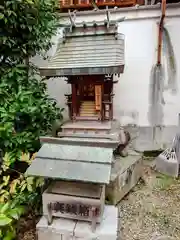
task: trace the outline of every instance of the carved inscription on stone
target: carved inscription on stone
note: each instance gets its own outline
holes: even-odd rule
[[[87,217],[87,218],[90,217],[90,212],[94,209],[93,213],[94,217],[98,217],[100,213],[100,208],[98,207],[94,207],[90,205],[86,205],[79,203],[67,203],[56,201],[58,202],[52,202],[48,204],[48,208],[50,211],[59,212],[62,214],[69,214],[78,216]]]

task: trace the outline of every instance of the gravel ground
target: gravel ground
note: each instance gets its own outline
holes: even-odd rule
[[[176,180],[172,178],[165,176],[159,174],[155,172],[149,167],[145,167],[143,177],[136,187],[128,194],[124,200],[120,202],[119,206],[119,210],[121,218],[120,223],[120,233],[121,240],[148,240],[153,239],[161,235],[172,236],[178,240],[180,239],[180,180]]]
[[[176,180],[156,173],[149,167],[144,167],[144,171],[142,180],[138,184],[119,204],[119,211],[121,216],[120,221],[120,240],[148,240],[152,239],[157,236],[162,235],[166,235],[173,236],[175,239],[180,240],[180,180]],[[35,240],[35,233],[34,224],[30,216],[28,219],[21,221],[21,231],[18,238],[20,240]]]

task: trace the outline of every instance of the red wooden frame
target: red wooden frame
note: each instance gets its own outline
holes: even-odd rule
[[[95,2],[98,7],[108,6],[126,7],[133,6],[140,3],[140,5],[142,5],[144,4],[144,0],[96,0]],[[88,8],[92,8],[91,0],[60,0],[60,9],[75,9]]]
[[[72,90],[72,94],[68,95],[65,95],[67,99],[67,103],[69,110],[69,118],[73,120],[75,120],[79,115],[79,111],[81,104],[81,102],[86,101],[88,100],[87,97],[87,93],[86,95],[83,89],[83,86],[87,86],[87,90],[90,84],[94,85],[94,95],[89,96],[93,99],[89,99],[90,101],[94,100],[95,102],[95,85],[101,85],[102,87],[102,91],[101,108],[99,112],[100,117],[98,118],[101,120],[112,120],[113,118],[113,80],[104,81],[104,76],[84,76],[82,77],[72,77],[70,82]],[[109,116],[106,115],[107,110],[106,109],[108,105],[108,109],[109,107],[108,114]]]

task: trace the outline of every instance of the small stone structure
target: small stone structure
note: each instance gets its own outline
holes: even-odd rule
[[[27,175],[42,176],[53,180],[43,194],[43,216],[37,226],[38,240],[52,239],[52,240],[61,238],[62,239],[89,239],[88,234],[94,236],[94,238],[106,239],[104,238],[116,239],[117,235],[118,218],[117,220],[118,210],[116,207],[105,206],[105,184],[109,184],[110,180],[112,163],[114,162],[113,150],[117,145],[119,141],[101,141],[99,147],[94,140],[86,139],[86,140],[53,138],[49,137],[43,137],[41,140],[43,144],[36,157],[27,171]],[[91,222],[91,231],[87,229],[90,228],[89,222]],[[71,225],[71,231],[69,228]]]

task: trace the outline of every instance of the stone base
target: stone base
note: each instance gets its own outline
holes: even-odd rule
[[[38,240],[90,240],[94,239],[103,240],[115,240],[117,239],[118,217],[118,208],[117,208],[113,206],[105,206],[105,208],[102,221],[101,223],[97,225],[95,232],[92,232],[90,223],[82,221],[69,220],[61,218],[59,218],[53,219],[53,223],[50,225],[47,224],[47,221],[45,217],[42,217],[36,227],[37,231]]]
[[[128,151],[128,156],[123,158],[124,157],[116,158],[116,159],[112,168],[111,180],[110,184],[106,187],[106,199],[108,199],[110,203],[116,205],[131,189],[135,186],[142,175],[142,155],[133,151]]]

